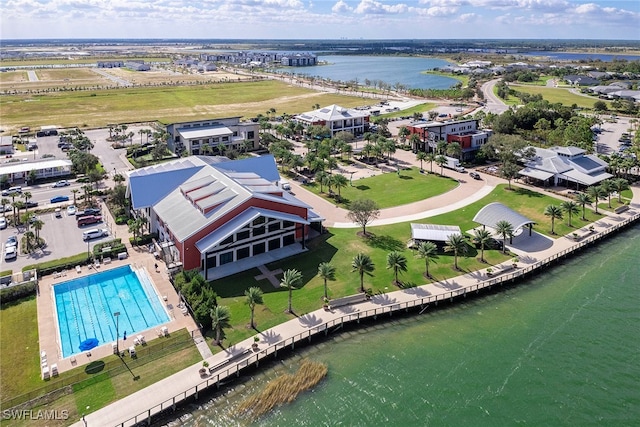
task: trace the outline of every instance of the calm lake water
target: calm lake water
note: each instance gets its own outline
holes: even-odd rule
[[[640,250],[640,224],[515,287],[458,304],[362,329],[349,331],[276,362],[220,397],[193,405],[190,412],[171,425],[350,426],[638,426],[640,419]],[[326,363],[329,371],[326,379],[313,390],[302,395],[293,403],[282,407],[253,423],[237,416],[234,411],[241,400],[263,388],[268,381],[283,373],[295,371],[302,356]]]
[[[447,61],[437,59],[406,57],[367,56],[346,56],[334,55],[332,56],[319,56],[318,61],[326,61],[328,65],[309,67],[286,67],[286,73],[301,74],[325,78],[335,81],[351,81],[357,78],[358,84],[364,84],[365,79],[382,81],[393,86],[398,82],[409,88],[438,89],[446,89],[455,85],[458,81],[451,78],[421,73],[425,71],[448,65]]]
[[[583,53],[557,52],[549,51],[541,51],[537,52],[531,52],[523,53],[523,55],[536,56],[546,56],[552,59],[576,61],[585,60],[599,60],[605,62],[610,62],[617,58],[619,60],[624,59],[630,61],[636,61],[640,60],[640,56],[638,55],[613,54]]]

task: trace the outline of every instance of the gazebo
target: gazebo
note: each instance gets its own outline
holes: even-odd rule
[[[513,227],[514,231],[528,226],[530,237],[532,234],[532,229],[535,222],[506,206],[498,202],[493,202],[480,209],[473,219],[473,221],[481,224],[481,225],[496,229],[496,224],[501,221],[508,221]]]

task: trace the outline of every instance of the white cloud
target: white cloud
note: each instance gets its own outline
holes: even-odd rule
[[[408,8],[406,4],[400,3],[392,5],[390,4],[386,4],[373,0],[362,0],[355,9],[355,12],[361,14],[398,14],[406,12]]]
[[[333,13],[343,13],[352,12],[353,8],[348,5],[345,1],[341,0],[338,1],[338,2],[334,4],[331,10]]]

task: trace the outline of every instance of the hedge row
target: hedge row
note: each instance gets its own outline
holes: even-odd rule
[[[22,271],[36,269],[39,277],[63,270],[69,270],[73,269],[78,265],[84,265],[89,263],[89,259],[86,252],[68,257],[36,264],[34,264],[23,267]]]
[[[155,233],[150,233],[152,234],[148,234],[140,236],[136,239],[132,238],[134,237],[129,238],[130,243],[133,245],[138,246],[147,245],[151,243],[152,243],[153,239],[157,239],[159,234]]]
[[[29,295],[36,294],[36,280],[32,280],[22,284],[4,288],[0,292],[0,305],[3,305],[9,302],[15,301]]]
[[[94,255],[101,255],[102,253],[102,248],[107,247],[121,246],[121,240],[122,239],[118,238],[112,240],[108,241],[101,242],[96,244],[95,245],[93,249],[94,253]]]

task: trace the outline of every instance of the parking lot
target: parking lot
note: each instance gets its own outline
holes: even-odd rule
[[[12,226],[0,231],[0,237],[2,245],[2,270],[12,269],[15,273],[27,265],[62,258],[93,250],[93,246],[97,243],[112,238],[113,224],[109,222],[109,215],[105,217],[105,222],[81,227],[77,227],[76,216],[69,216],[64,208],[61,213],[61,217],[57,219],[54,212],[38,215],[39,219],[45,223],[39,235],[46,241],[46,247],[38,250],[31,255],[22,254],[22,247],[16,260],[4,261],[5,244],[10,235],[16,235],[20,244],[26,229],[22,227],[17,228]],[[95,228],[104,228],[109,230],[108,235],[87,242],[83,241],[83,232]]]

